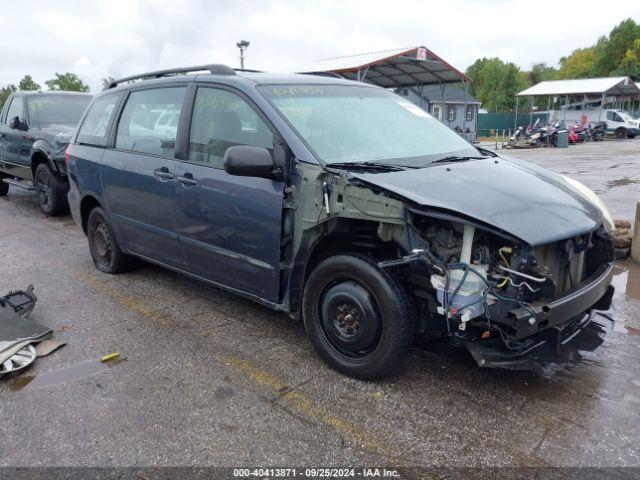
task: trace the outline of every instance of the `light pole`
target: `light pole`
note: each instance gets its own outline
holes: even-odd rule
[[[241,40],[241,41],[236,43],[236,44],[240,51],[240,62],[241,70],[244,70],[244,56],[245,50],[249,47],[250,43],[250,42],[245,40]]]

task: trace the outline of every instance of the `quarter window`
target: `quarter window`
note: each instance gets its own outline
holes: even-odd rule
[[[8,126],[16,117],[18,117],[19,121],[22,122],[24,121],[24,109],[23,102],[22,98],[18,97],[14,97],[9,107],[6,122]]]
[[[108,128],[118,103],[122,96],[122,92],[116,94],[112,94],[97,98],[91,105],[87,114],[79,130],[77,142],[85,144],[99,146],[106,146],[107,140]]]
[[[177,133],[177,120],[181,109],[186,87],[163,88],[135,91],[130,94],[119,121],[116,138],[116,148],[170,158],[174,158]],[[176,115],[176,122],[166,122],[166,117]]]
[[[262,146],[269,149],[273,149],[273,134],[268,126],[245,100],[238,95],[226,90],[202,87],[197,91],[192,119],[189,144],[189,161],[219,167],[223,166],[225,152],[229,147],[237,145]]]

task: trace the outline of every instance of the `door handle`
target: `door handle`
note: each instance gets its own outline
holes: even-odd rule
[[[158,179],[162,181],[166,181],[170,180],[175,179],[175,175],[170,172],[166,167],[161,167],[161,168],[154,170],[154,176]]]
[[[185,186],[193,186],[198,184],[198,182],[194,179],[192,174],[190,173],[186,173],[182,176],[175,177],[177,181]]]

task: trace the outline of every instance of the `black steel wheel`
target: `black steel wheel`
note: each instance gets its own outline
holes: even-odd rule
[[[98,270],[107,273],[115,274],[129,270],[132,266],[133,262],[132,258],[122,252],[112,229],[107,221],[103,210],[99,207],[95,207],[90,213],[87,222],[87,234],[90,251],[94,264]]]
[[[65,179],[60,178],[54,174],[47,163],[41,163],[36,168],[34,180],[34,184],[37,194],[39,206],[44,213],[50,216],[68,213],[68,204],[66,194],[68,191],[68,185]]]
[[[379,309],[370,293],[360,284],[352,280],[344,280],[336,283],[327,288],[320,300],[320,313],[321,330],[328,344],[338,352],[350,358],[358,359],[366,357],[375,347],[379,341],[382,323]]]
[[[616,138],[620,139],[624,139],[627,138],[627,131],[625,128],[619,127],[615,132],[615,134]]]
[[[413,331],[413,316],[404,288],[387,272],[379,268],[375,262],[363,256],[351,255],[338,255],[325,259],[310,274],[305,286],[303,297],[303,316],[306,329],[316,351],[332,368],[351,376],[363,379],[375,379],[385,376],[398,368],[404,359],[411,344]]]

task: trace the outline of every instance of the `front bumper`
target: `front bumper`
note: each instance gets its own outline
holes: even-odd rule
[[[528,337],[548,328],[556,328],[592,308],[608,310],[614,290],[610,286],[613,275],[613,261],[603,265],[578,289],[552,302],[533,303],[533,309],[517,308],[510,312],[512,326],[515,331],[514,339],[518,340]],[[532,321],[532,313],[536,315]]]
[[[610,309],[614,290],[611,281],[613,274],[613,262],[604,265],[579,289],[549,303],[534,304],[532,309],[518,308],[510,312],[514,334],[510,338],[521,342],[522,348],[516,350],[507,348],[500,335],[493,335],[488,339],[482,340],[478,339],[465,341],[465,345],[480,366],[518,370],[529,370],[555,359],[574,356],[577,350],[593,350],[600,345],[613,326],[613,320],[602,312]]]
[[[579,352],[592,351],[601,345],[606,337],[613,329],[614,321],[610,316],[601,311],[593,310],[570,322],[564,330],[556,329],[548,330],[536,336],[530,347],[520,351],[513,351],[506,348],[500,339],[495,338],[481,341],[466,341],[465,345],[479,366],[487,368],[498,368],[512,370],[542,370],[552,362],[559,362],[572,360],[579,357]]]

